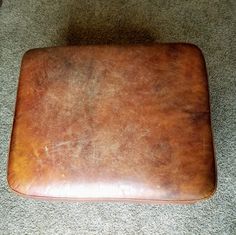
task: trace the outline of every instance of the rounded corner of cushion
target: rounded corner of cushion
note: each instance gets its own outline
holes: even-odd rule
[[[18,193],[18,189],[17,189],[16,185],[11,176],[10,177],[8,172],[7,179],[7,183],[8,187],[12,192],[17,193]]]
[[[188,47],[194,50],[199,51],[201,52],[202,50],[201,49],[197,44],[191,43],[187,42],[189,43],[179,43],[186,47]]]
[[[16,185],[10,184],[8,181],[8,187],[12,193],[16,194],[18,196],[24,197],[28,197],[28,196],[25,192],[20,190],[16,187],[14,186]]]
[[[204,55],[202,50],[198,45],[191,43],[187,43],[186,46],[187,44],[196,55],[200,55],[200,57],[204,58]]]
[[[36,49],[28,49],[28,50],[24,52],[23,57],[23,61],[25,59],[29,56],[35,52],[35,50],[38,50]]]
[[[9,172],[8,171],[7,180],[8,187],[11,191],[12,192],[20,196],[27,196],[27,193],[19,187],[20,183],[16,181],[18,180],[14,179],[13,178]]]
[[[196,202],[200,201],[204,201],[212,198],[215,194],[217,190],[217,186],[215,181],[214,184],[206,190],[204,194],[196,200]]]
[[[33,57],[31,56],[36,56],[36,54],[40,51],[44,49],[41,48],[31,48],[33,49],[28,49],[28,50],[24,52],[22,59],[22,61],[28,60],[26,59]]]
[[[212,197],[213,197],[217,190],[217,183],[218,185],[217,175],[216,168],[213,168],[212,171],[212,175],[209,180],[209,185],[206,189],[205,194],[205,198],[202,199],[208,199]]]
[[[208,197],[206,198],[210,198],[211,197],[216,193],[217,189],[217,177],[216,174],[211,188],[208,193]]]
[[[201,48],[197,45],[192,43],[182,42],[178,42],[174,43],[168,43],[166,44],[170,46],[173,45],[178,48],[183,52],[183,54],[187,53],[189,55],[187,56],[194,57],[198,57],[200,60],[205,61],[203,52]]]

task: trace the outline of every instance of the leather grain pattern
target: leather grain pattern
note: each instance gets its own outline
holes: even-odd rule
[[[151,45],[84,46],[49,48],[30,50],[24,55],[21,68],[16,107],[14,126],[12,135],[8,168],[8,181],[11,188],[20,194],[37,197],[86,200],[125,200],[159,202],[193,202],[211,196],[216,188],[215,167],[210,120],[207,78],[205,64],[201,51],[195,46],[188,44],[149,44]]]

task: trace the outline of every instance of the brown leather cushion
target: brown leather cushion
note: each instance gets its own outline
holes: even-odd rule
[[[15,119],[10,151],[8,175],[9,186],[15,191],[28,196],[51,198],[95,200],[123,200],[178,203],[185,202],[193,202],[211,196],[215,189],[215,168],[209,110],[207,76],[203,56],[197,47],[187,44],[154,44],[150,45],[106,46],[85,46],[50,48],[31,50],[25,54],[22,64],[18,92]]]

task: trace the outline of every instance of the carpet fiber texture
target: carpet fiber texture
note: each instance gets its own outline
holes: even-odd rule
[[[4,0],[0,9],[0,160],[0,234],[222,234],[236,234],[236,190],[235,186],[236,178],[236,63],[236,2],[232,0],[191,0],[187,1],[179,0],[174,1],[168,0],[128,0],[70,0],[66,1],[58,0]],[[9,143],[12,126],[20,64],[23,53],[31,48],[65,45],[117,43],[142,43],[145,42],[189,42],[198,45],[204,53],[208,69],[212,117],[218,174],[218,190],[212,199],[192,205],[153,205],[113,203],[52,202],[21,198],[10,191],[7,185],[6,174]]]

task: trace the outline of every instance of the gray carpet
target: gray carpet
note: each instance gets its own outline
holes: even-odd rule
[[[4,0],[0,12],[0,160],[0,234],[222,234],[236,234],[236,205],[235,200],[236,160],[236,49],[236,4],[235,0],[191,0],[187,1],[181,0],[174,1],[168,0],[129,0],[79,0]],[[24,52],[31,48],[73,44],[116,43],[136,43],[153,41],[162,42],[190,42],[196,44],[203,50],[208,67],[213,129],[218,171],[218,191],[212,199],[193,205],[152,205],[113,203],[78,203],[38,201],[17,196],[8,189],[6,178],[6,170],[9,142],[13,119],[14,109],[20,62]]]

